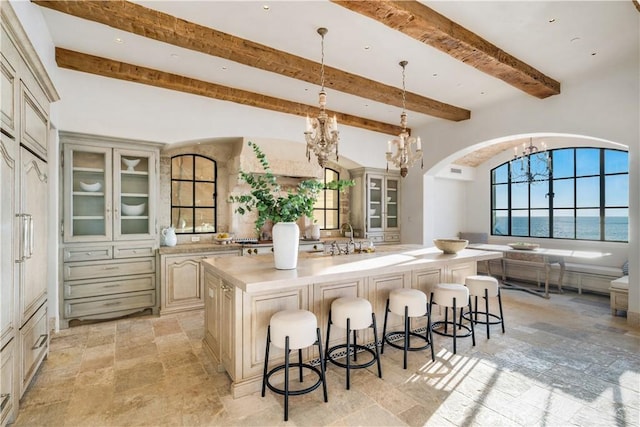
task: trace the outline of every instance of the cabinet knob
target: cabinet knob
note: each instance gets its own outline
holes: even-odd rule
[[[92,252],[86,252],[87,257],[88,256],[91,256],[92,254]]]

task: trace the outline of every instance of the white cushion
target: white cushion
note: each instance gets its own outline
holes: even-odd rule
[[[624,276],[610,282],[611,283],[610,287],[614,289],[628,290],[629,288],[629,282],[628,280],[629,276]]]
[[[469,296],[469,292],[468,288],[461,284],[447,283],[440,283],[435,285],[433,292],[433,302],[436,304],[447,307],[453,307],[454,297],[456,301],[456,307],[463,307],[468,305]]]
[[[465,284],[469,291],[470,295],[475,296],[485,296],[485,290],[486,288],[488,297],[495,297],[498,295],[499,283],[497,279],[493,277],[489,276],[477,275],[472,275],[465,278]]]
[[[347,319],[350,319],[350,326],[351,330],[355,330],[364,329],[370,327],[372,323],[372,307],[369,301],[363,298],[351,297],[342,297],[333,301],[331,305],[331,318],[332,324],[344,329],[347,327]]]
[[[427,298],[425,293],[416,289],[398,288],[391,291],[389,295],[389,310],[393,313],[402,316],[404,316],[406,306],[408,309],[408,317],[417,317],[426,315],[427,309]]]
[[[285,340],[288,335],[289,338],[289,348],[292,350],[309,347],[315,343],[317,339],[317,320],[315,315],[309,311],[303,310],[286,310],[275,313],[270,320],[270,332],[272,344],[280,348],[285,348]]]

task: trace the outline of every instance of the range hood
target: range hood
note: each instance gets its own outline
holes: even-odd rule
[[[264,153],[270,165],[274,175],[286,177],[308,179],[322,179],[323,172],[314,155],[309,162],[306,156],[306,144],[288,141],[266,139],[250,138],[242,138],[242,143],[239,153],[239,169],[247,172],[260,174],[265,172],[262,167],[251,147],[248,146],[248,141],[258,144],[261,149]]]

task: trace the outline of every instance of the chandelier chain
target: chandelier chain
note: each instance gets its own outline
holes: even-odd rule
[[[402,105],[403,113],[405,112],[406,108],[406,97],[405,76],[405,68],[407,64],[407,61],[403,61],[400,63],[402,67]]]
[[[321,91],[324,91],[325,83],[325,78],[324,59],[324,35],[325,34],[321,33]]]

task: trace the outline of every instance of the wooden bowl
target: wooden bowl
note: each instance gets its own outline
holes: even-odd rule
[[[433,241],[435,246],[446,254],[454,254],[464,249],[468,244],[469,240],[449,238],[451,239],[434,239]]]

